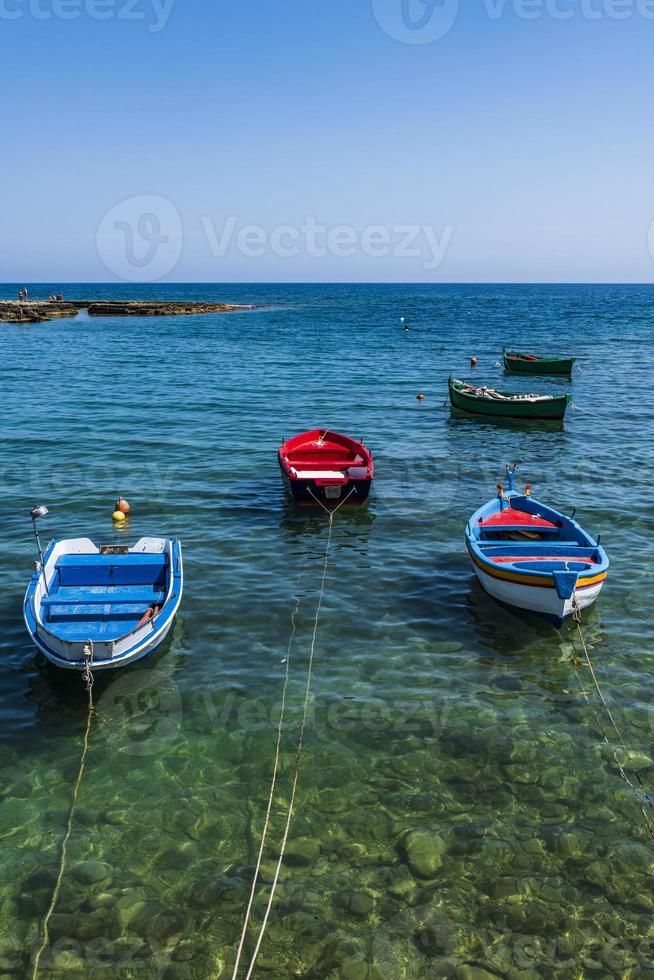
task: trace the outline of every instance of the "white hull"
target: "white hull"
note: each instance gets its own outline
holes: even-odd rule
[[[573,599],[560,599],[555,588],[526,585],[506,581],[487,574],[476,565],[473,565],[477,577],[484,590],[497,601],[522,611],[544,617],[558,625],[571,616],[574,610]],[[586,588],[577,589],[575,594],[578,605],[581,610],[593,604],[599,596],[604,583],[603,581]]]
[[[122,654],[118,654],[110,658],[105,658],[96,655],[101,645],[95,644],[92,665],[93,670],[115,669],[137,662],[150,656],[165,639],[173,625],[172,617],[164,627],[151,635],[137,646]],[[40,635],[42,628],[38,633],[32,636],[33,642],[50,662],[60,668],[79,671],[83,669],[85,644],[66,644],[65,656],[58,655],[44,643],[52,644],[52,646],[63,646],[60,641],[46,633],[44,637]]]

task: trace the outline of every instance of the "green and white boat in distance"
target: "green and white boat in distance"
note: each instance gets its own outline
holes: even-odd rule
[[[448,384],[450,400],[452,407],[470,414],[481,415],[488,417],[513,419],[558,421],[563,420],[571,398],[569,394],[558,396],[501,392],[489,387],[478,387],[450,376]]]
[[[503,351],[505,371],[516,373],[534,375],[556,375],[571,376],[576,358],[572,357],[563,358],[539,357],[535,355],[505,350]]]

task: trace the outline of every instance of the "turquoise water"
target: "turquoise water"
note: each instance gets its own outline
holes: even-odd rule
[[[286,861],[254,976],[351,980],[452,977],[654,977],[654,846],[632,792],[622,780],[581,689],[593,693],[588,673],[570,664],[573,636],[501,610],[477,587],[462,535],[471,511],[490,497],[507,461],[520,463],[520,479],[600,535],[613,563],[609,583],[583,625],[598,675],[645,784],[654,791],[654,714],[651,701],[653,578],[647,541],[651,536],[653,287],[237,286],[66,287],[65,296],[214,299],[262,305],[252,313],[153,320],[79,318],[32,326],[2,325],[3,438],[0,444],[1,532],[0,976],[28,976],[56,873],[86,717],[82,683],[47,669],[28,642],[20,606],[35,556],[28,511],[37,501],[50,507],[43,535],[134,541],[143,534],[178,535],[185,549],[185,596],[171,639],[149,663],[95,682],[96,713],[66,870],[40,975],[53,977],[230,978],[269,792],[283,675],[292,630],[290,705],[271,831],[247,951],[263,915],[288,805],[308,658],[328,534],[324,514],[295,511],[284,496],[275,456],[281,439],[318,424],[363,437],[376,456],[377,474],[368,506],[336,516],[317,637],[308,730]],[[470,378],[469,356],[479,357],[475,378],[498,385],[505,377],[495,366],[504,345],[579,354],[583,371],[574,373],[574,410],[564,425],[533,427],[454,418],[443,404],[449,372]],[[113,500],[122,492],[134,510],[124,536],[112,529]],[[567,391],[564,379],[514,379],[519,390]]]

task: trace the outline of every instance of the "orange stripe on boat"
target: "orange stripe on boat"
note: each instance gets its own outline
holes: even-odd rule
[[[521,584],[535,587],[556,588],[552,576],[544,577],[537,575],[528,575],[511,572],[490,566],[480,560],[468,546],[470,556],[474,564],[490,577],[516,584]],[[586,577],[579,577],[576,589],[584,589],[603,581],[607,578],[608,572],[604,572],[597,575]]]

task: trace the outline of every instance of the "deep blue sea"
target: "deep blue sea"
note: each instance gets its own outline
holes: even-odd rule
[[[654,813],[620,776],[618,760],[654,794],[652,494],[654,286],[173,285],[143,286],[33,284],[32,300],[61,287],[65,298],[197,299],[258,305],[255,310],[230,314],[146,319],[77,317],[33,325],[1,324],[0,565],[0,977],[28,977],[55,882],[87,716],[82,680],[49,669],[30,644],[22,619],[22,599],[36,557],[29,512],[34,503],[48,505],[42,535],[133,543],[145,533],[180,537],[185,557],[185,597],[170,640],[147,664],[95,680],[96,709],[64,875],[39,976],[55,978],[231,978],[268,799],[283,678],[290,644],[289,704],[268,844],[240,976],[244,977],[270,889],[291,791],[308,659],[329,533],[325,514],[295,509],[285,497],[275,454],[283,438],[319,425],[364,438],[376,458],[376,477],[368,505],[336,514],[316,638],[309,716],[287,852],[254,977],[340,980],[654,977],[654,845],[641,810]],[[577,517],[604,545],[612,561],[609,582],[582,625],[599,681],[629,751],[607,747],[614,733],[586,669],[573,664],[575,635],[507,612],[482,593],[464,546],[464,526],[514,461],[537,497]],[[575,405],[563,424],[525,425],[454,417],[446,403],[448,374],[521,391],[572,392]],[[579,356],[573,380],[506,378],[499,364],[503,346]],[[133,506],[126,531],[115,531],[110,514],[119,493]]]

